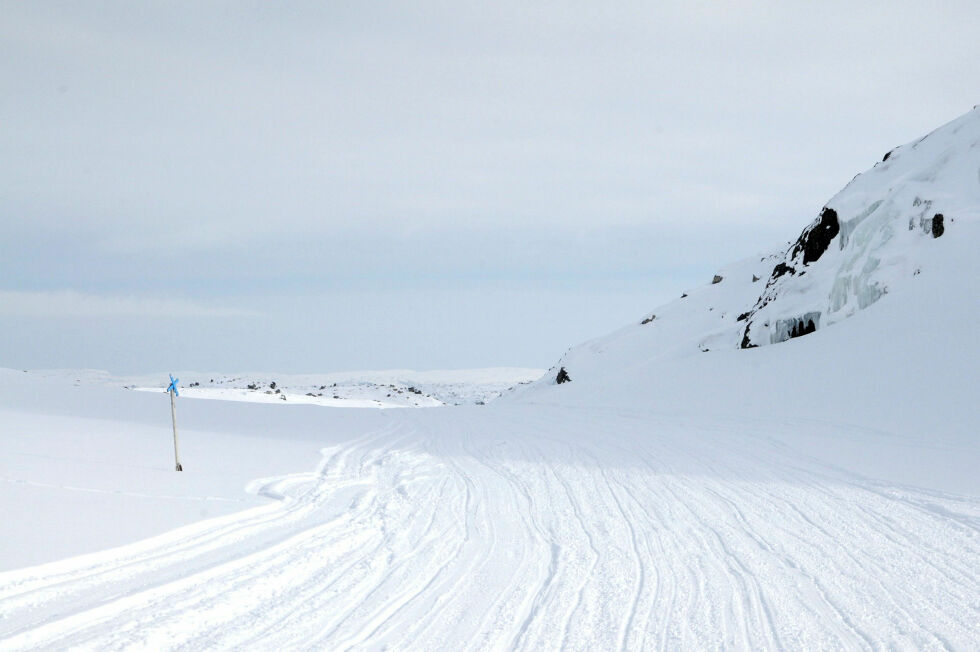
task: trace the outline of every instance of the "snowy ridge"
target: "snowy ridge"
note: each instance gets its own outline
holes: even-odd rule
[[[594,380],[608,373],[714,351],[760,347],[811,334],[842,321],[892,295],[910,311],[917,310],[916,299],[907,295],[930,274],[948,275],[936,290],[954,304],[942,310],[967,320],[974,291],[978,266],[972,253],[980,244],[977,225],[980,221],[980,107],[911,143],[891,150],[873,169],[858,175],[825,205],[818,217],[783,251],[760,255],[720,269],[710,284],[686,291],[682,297],[647,314],[636,323],[572,349],[536,385],[552,383],[559,368],[565,367],[572,378]]]

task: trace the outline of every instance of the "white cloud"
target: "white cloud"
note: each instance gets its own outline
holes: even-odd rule
[[[0,316],[7,317],[59,318],[92,317],[239,317],[258,316],[257,312],[226,307],[215,306],[179,299],[139,297],[135,296],[90,294],[69,290],[47,291],[16,291],[0,290]]]

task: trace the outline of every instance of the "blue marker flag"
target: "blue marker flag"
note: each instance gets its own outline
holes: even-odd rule
[[[172,375],[169,375],[170,379],[170,384],[167,389],[166,392],[173,392],[177,396],[179,396],[179,393],[177,389],[177,384],[179,381],[179,379],[175,379]]]

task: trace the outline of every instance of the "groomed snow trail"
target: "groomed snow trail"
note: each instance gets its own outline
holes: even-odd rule
[[[254,486],[277,501],[268,506],[201,523],[126,547],[0,575],[0,649],[163,649],[522,649],[971,649],[980,638],[980,499],[897,486],[845,472],[801,455],[771,435],[803,427],[842,431],[823,425],[667,417],[587,409],[506,406],[393,414],[390,427],[326,451],[317,471],[262,481]]]

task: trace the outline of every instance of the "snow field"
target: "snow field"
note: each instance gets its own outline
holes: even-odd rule
[[[721,268],[717,278],[619,331],[572,348],[547,375],[487,406],[427,410],[336,410],[180,399],[185,474],[170,472],[169,404],[159,395],[86,384],[71,371],[44,377],[0,369],[0,422],[6,450],[0,464],[6,530],[0,549],[4,569],[117,545],[107,550],[0,573],[0,650],[13,649],[647,649],[976,649],[980,636],[980,407],[976,400],[980,366],[977,246],[980,240],[980,110],[974,109],[860,175],[827,205],[838,212],[840,233],[828,240],[801,235],[800,246]],[[496,383],[515,370],[484,370],[477,390],[442,372],[410,381],[434,402],[476,403],[505,389]],[[348,399],[421,405],[403,372],[347,378]],[[264,394],[239,394],[248,378],[227,376],[200,395],[287,403]],[[301,396],[328,383],[325,375],[278,379]],[[565,366],[573,382],[554,383],[559,366]],[[401,384],[410,396],[386,396]],[[945,231],[933,227],[941,211]]]
[[[0,648],[209,648],[271,649],[329,648],[470,649],[833,648],[968,649],[975,642],[978,607],[980,500],[881,482],[797,453],[779,438],[802,424],[730,421],[720,418],[667,419],[644,413],[584,411],[555,428],[565,411],[540,407],[502,410],[398,411],[394,423],[355,442],[327,448],[318,471],[256,482],[253,490],[279,499],[276,504],[189,526],[136,545],[0,575]]]

